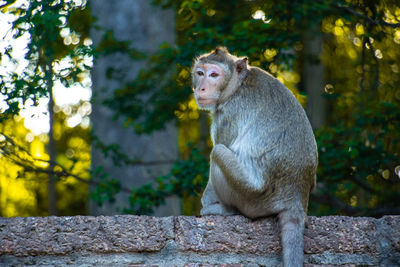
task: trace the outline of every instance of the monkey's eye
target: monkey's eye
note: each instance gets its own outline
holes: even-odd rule
[[[202,76],[205,74],[201,71],[197,71],[197,73],[196,71],[197,75]]]
[[[212,77],[218,77],[219,75],[220,74],[214,72],[209,75]]]

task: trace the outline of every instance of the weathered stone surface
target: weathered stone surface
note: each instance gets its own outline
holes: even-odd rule
[[[244,265],[240,263],[234,264],[209,264],[193,263],[187,263],[189,264],[185,264],[184,267],[244,267]]]
[[[0,218],[0,266],[64,266],[68,265],[79,266],[135,266],[146,267],[150,266],[225,267],[242,266],[251,267],[268,266],[273,267],[281,266],[281,248],[279,238],[279,231],[276,218],[272,217],[253,221],[241,216],[169,217],[126,216],[94,217],[77,216],[73,217],[22,218]],[[320,218],[309,217],[305,232],[305,263],[307,267],[360,266],[400,266],[400,216],[387,216],[379,219],[329,216]]]
[[[358,265],[352,264],[337,265],[327,264],[322,264],[324,265],[316,264],[305,264],[304,267],[355,267]],[[374,267],[376,266],[368,265],[368,267]]]
[[[307,223],[304,236],[305,244],[305,253],[309,254],[313,254],[325,252],[346,253],[359,253],[364,254],[377,252],[376,222],[377,220],[372,218],[352,217],[330,216],[321,218],[313,217],[309,217]]]
[[[382,229],[384,233],[383,234],[388,238],[390,242],[389,246],[393,248],[397,251],[400,252],[400,220],[399,216],[386,216],[382,218],[384,224],[383,227],[385,229]]]
[[[161,218],[141,216],[126,216],[92,217],[76,216],[74,217],[54,217],[36,218],[32,217],[22,218],[0,218],[0,255],[11,254],[16,256],[39,255],[60,255],[79,252],[114,253],[127,252],[139,252],[158,251],[163,248],[168,237],[169,230],[164,227],[173,228],[172,217]]]
[[[227,217],[219,216],[189,217],[176,217],[176,240],[178,244],[178,248],[183,251],[208,252],[223,252],[246,253],[262,254],[269,253],[280,253],[281,249],[276,222],[275,218],[269,218],[253,221],[241,216],[231,216]]]

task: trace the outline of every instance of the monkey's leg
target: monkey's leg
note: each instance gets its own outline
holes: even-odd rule
[[[278,214],[279,222],[281,229],[281,241],[283,249],[283,259],[284,267],[299,267],[303,266],[303,235],[304,229],[305,213],[299,210],[288,209]]]
[[[212,178],[216,176],[217,175],[222,175],[222,174],[218,167],[214,165],[211,161],[210,172],[210,179],[202,196],[201,201],[203,207],[200,212],[201,215],[232,215],[237,214],[235,211],[222,203],[216,194],[212,183]]]
[[[265,184],[265,182],[262,178],[257,172],[257,167],[250,166],[245,172],[246,169],[236,156],[233,151],[232,151],[224,145],[220,144],[216,144],[211,153],[212,162],[215,162],[221,170],[225,179],[230,186],[232,188],[236,191],[254,198],[254,194],[258,194],[263,193]],[[250,160],[247,164],[251,164]]]

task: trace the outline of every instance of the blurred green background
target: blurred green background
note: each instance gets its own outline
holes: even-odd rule
[[[283,82],[293,93],[306,110],[315,132],[319,151],[317,186],[310,199],[309,215],[332,214],[379,217],[388,214],[400,214],[400,5],[398,0],[316,0],[269,1],[245,0],[220,1],[202,0],[110,1],[102,6],[100,1],[63,0],[21,1],[4,1],[0,2],[0,63],[1,116],[0,122],[0,216],[33,216],[91,214],[102,214],[95,208],[111,204],[106,213],[153,214],[158,206],[177,205],[178,210],[170,214],[197,215],[200,208],[199,200],[208,178],[208,156],[212,145],[208,135],[209,115],[198,111],[192,96],[190,70],[193,58],[220,45],[227,47],[232,54],[248,57],[251,65],[263,68]],[[163,141],[176,146],[177,157],[167,162],[146,156],[134,155],[124,149],[130,141],[112,143],[97,125],[117,131],[128,131],[132,136],[159,141],[156,133],[172,127],[177,135],[171,139]],[[168,168],[162,173],[150,174],[151,178],[136,184],[128,183],[129,176],[119,174],[119,169],[146,166],[150,168],[167,163]],[[145,26],[162,19],[171,22],[172,28],[161,31],[167,41],[151,41],[158,36]],[[111,124],[91,111],[106,109],[114,120]],[[120,19],[130,10],[140,10],[141,16],[127,20]],[[96,97],[111,83],[113,88],[100,102]],[[102,84],[93,73],[94,67],[109,81]],[[123,64],[141,67],[133,74]],[[100,153],[110,166],[103,166],[96,153]],[[138,32],[150,37],[146,39],[135,39]],[[175,195],[175,205],[164,201]],[[125,63],[118,65],[118,58],[123,58]]]

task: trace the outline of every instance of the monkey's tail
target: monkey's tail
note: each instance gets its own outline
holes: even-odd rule
[[[281,232],[281,242],[283,250],[283,266],[288,267],[299,267],[303,266],[303,249],[304,245],[303,236],[304,229],[305,219],[306,214],[303,212],[301,207],[293,208],[280,212],[278,216]]]

